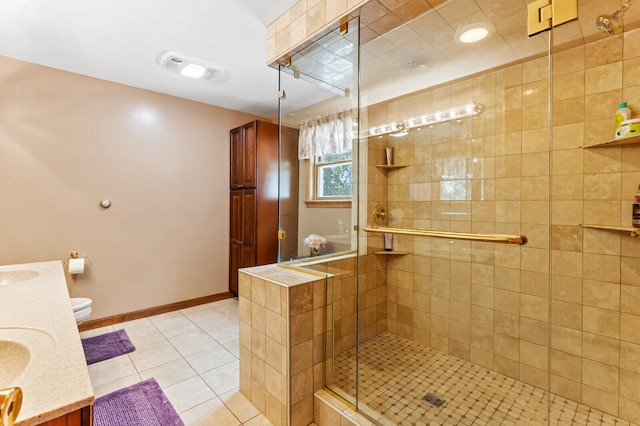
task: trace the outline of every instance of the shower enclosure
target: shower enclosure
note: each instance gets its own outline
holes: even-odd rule
[[[640,242],[631,223],[631,204],[640,180],[640,137],[614,140],[615,112],[622,101],[640,112],[640,9],[618,1],[578,1],[578,19],[528,38],[526,4],[520,0],[482,1],[393,2],[372,0],[353,16],[308,43],[281,63],[280,124],[300,128],[300,165],[281,165],[282,182],[287,168],[299,166],[298,251],[281,255],[281,262],[301,262],[327,274],[324,385],[378,425],[462,424],[640,424]],[[303,241],[313,235],[324,239],[319,258]],[[465,42],[464,29],[487,34],[478,42]]]

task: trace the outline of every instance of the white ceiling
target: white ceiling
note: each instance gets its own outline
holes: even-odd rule
[[[271,118],[278,114],[278,71],[266,65],[266,27],[298,0],[64,0],[0,0],[0,55],[6,56],[102,79]],[[547,51],[548,36],[543,34],[529,39],[526,34],[526,6],[529,0],[449,0],[411,22],[363,45],[360,65],[365,104],[377,102],[505,64],[519,61]],[[620,6],[621,0],[579,0],[579,20],[555,29],[554,45],[581,43],[606,36],[595,28],[595,16],[613,12]],[[321,72],[326,69],[338,76],[345,72],[345,82],[334,82],[339,86],[349,86],[345,60],[329,51],[334,48],[321,43],[294,57],[292,68],[324,81],[327,77]],[[190,80],[158,66],[158,57],[168,49],[222,66],[225,71],[211,80]],[[336,94],[301,79],[285,76],[282,85],[288,92],[282,111],[294,121],[303,117],[295,112],[332,97]],[[462,46],[453,42],[453,34],[460,25],[478,21],[492,21],[497,29],[493,37],[476,46]],[[625,26],[637,27],[640,20],[640,6],[629,10],[625,16]],[[339,40],[334,49],[345,49]]]
[[[266,65],[266,27],[298,0],[68,0],[62,1],[40,0],[0,0],[0,55],[136,87],[267,117],[275,117],[277,112],[278,72]],[[168,49],[223,66],[224,72],[211,80],[190,80],[161,68],[158,64],[158,57]]]

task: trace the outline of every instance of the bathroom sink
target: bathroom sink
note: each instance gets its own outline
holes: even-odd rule
[[[30,280],[35,278],[39,276],[39,272],[37,271],[25,269],[19,269],[17,270],[0,271],[0,285],[7,285],[11,284]]]
[[[51,355],[56,346],[55,340],[51,334],[44,330],[36,328],[15,326],[16,327],[0,327],[0,389],[16,386],[19,386],[22,378],[32,373],[37,374],[37,366],[42,363],[40,361]]]
[[[29,349],[23,344],[14,341],[6,340],[0,340],[0,388],[5,388],[10,387],[23,372],[27,367],[31,357]]]

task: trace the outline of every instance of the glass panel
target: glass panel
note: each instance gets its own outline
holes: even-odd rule
[[[518,1],[476,2],[449,0],[409,21],[362,44],[362,98],[367,100],[360,117],[367,140],[367,225],[375,225],[372,206],[381,205],[387,211],[385,226],[393,228],[528,236],[528,243],[523,246],[393,235],[392,251],[384,250],[383,235],[371,233],[367,238],[367,265],[383,265],[379,271],[358,282],[360,291],[366,290],[359,303],[358,388],[358,409],[379,424],[409,425],[414,424],[544,424],[548,423],[550,214],[549,151],[549,32],[529,39],[526,34],[526,3]],[[464,28],[476,29],[486,22],[488,38],[474,44],[456,40]],[[393,148],[395,168],[387,166],[386,148]],[[375,310],[378,297],[384,300],[383,309]]]
[[[357,194],[357,182],[352,175],[352,171],[357,165],[358,82],[358,52],[359,34],[357,19],[348,23],[348,31],[345,35],[336,29],[319,38],[312,44],[291,56],[290,65],[280,65],[280,87],[287,97],[280,99],[280,115],[281,133],[293,129],[297,134],[295,142],[289,149],[297,152],[295,163],[287,162],[281,157],[281,194],[290,194],[296,186],[296,202],[281,203],[280,228],[286,232],[286,239],[280,242],[280,261],[299,260],[316,254],[325,255],[355,250],[356,236],[352,231],[358,217],[351,209],[358,205],[352,194]],[[316,241],[321,241],[319,251],[315,251]]]
[[[630,238],[632,228],[632,205],[640,180],[636,159],[634,165],[629,160],[638,153],[638,143],[596,148],[585,147],[616,141],[616,112],[625,101],[631,109],[631,117],[637,117],[640,110],[640,81],[634,75],[640,55],[637,48],[640,37],[640,3],[607,0],[598,2],[578,1],[579,20],[554,28],[552,45],[553,61],[553,132],[551,185],[553,190],[551,234],[553,253],[551,260],[552,282],[551,310],[553,315],[550,337],[551,344],[550,375],[552,422],[559,421],[553,414],[579,403],[584,417],[603,419],[602,423],[640,422],[640,395],[630,389],[640,389],[640,377],[636,362],[640,340],[637,326],[640,322],[639,299],[635,290],[640,283],[640,273],[626,273],[631,265],[638,272],[638,242]]]
[[[357,129],[359,120],[359,23],[357,18],[348,22],[348,30],[344,35],[337,29],[330,31],[299,52],[292,55],[290,65],[280,67],[280,84],[287,97],[280,100],[281,135],[288,129],[299,131],[295,146],[300,158],[293,164],[285,164],[281,157],[281,193],[291,192],[291,179],[284,174],[286,170],[299,170],[296,182],[298,186],[296,209],[287,209],[284,203],[280,205],[281,229],[286,231],[287,237],[280,242],[280,260],[327,274],[324,375],[325,385],[350,402],[356,405],[356,357],[350,357],[348,364],[338,366],[338,379],[333,361],[340,354],[355,350],[358,330],[357,307],[358,302],[357,277],[358,262],[356,258],[358,214],[358,189],[359,139]],[[345,387],[334,386],[337,379],[349,382]],[[319,258],[311,257],[318,255],[332,255]]]

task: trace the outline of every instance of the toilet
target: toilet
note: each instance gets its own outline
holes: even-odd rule
[[[71,298],[70,300],[76,322],[79,325],[90,317],[92,311],[91,307],[92,299],[86,298]]]

